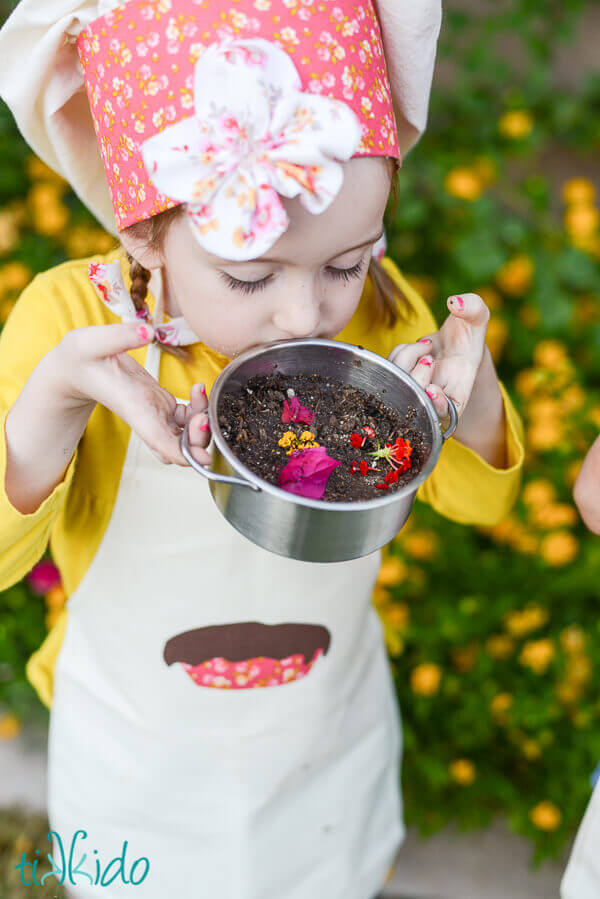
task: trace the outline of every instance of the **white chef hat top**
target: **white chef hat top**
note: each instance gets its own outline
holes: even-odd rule
[[[99,17],[121,5],[123,0],[22,0],[0,31],[0,95],[10,108],[25,139],[40,158],[69,182],[76,193],[107,230],[116,235],[117,227],[91,114],[75,40],[83,28]],[[398,131],[399,148],[404,157],[425,130],[437,43],[441,22],[441,0],[373,0],[380,24]]]

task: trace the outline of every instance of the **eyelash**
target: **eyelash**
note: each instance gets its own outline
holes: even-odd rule
[[[224,272],[218,272],[226,281],[230,288],[239,290],[246,295],[264,289],[271,279],[271,276],[252,282],[243,281],[236,279]],[[346,281],[360,277],[364,264],[364,258],[350,268],[346,269],[338,269],[332,268],[328,269],[332,278]]]

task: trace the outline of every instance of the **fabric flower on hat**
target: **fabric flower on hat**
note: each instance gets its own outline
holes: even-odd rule
[[[187,204],[187,212],[196,238],[204,249],[223,258],[241,261],[255,258],[266,252],[286,230],[290,221],[279,196],[300,197],[301,204],[314,215],[322,212],[330,205],[342,186],[343,172],[340,162],[351,158],[361,142],[362,130],[358,117],[345,102],[301,91],[302,82],[290,56],[274,43],[261,38],[237,39],[227,38],[208,47],[194,66],[194,115],[162,130],[140,146],[150,181],[167,197]]]

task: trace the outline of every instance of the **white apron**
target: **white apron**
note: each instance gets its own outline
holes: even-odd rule
[[[404,835],[399,781],[401,752],[400,718],[381,625],[370,598],[380,564],[380,552],[349,562],[315,564],[279,557],[249,542],[224,519],[214,503],[205,480],[190,468],[162,464],[132,431],[112,516],[98,551],[77,590],[69,597],[66,631],[56,664],[49,738],[48,810],[51,828],[59,835],[67,866],[72,846],[73,887],[67,870],[64,883],[70,895],[84,899],[130,897],[205,899],[372,899],[382,887]],[[309,671],[286,681],[286,670],[322,649]],[[157,379],[161,351],[153,344],[147,351],[146,369]],[[239,686],[223,687],[234,675],[223,659],[237,659]],[[54,836],[53,857],[62,870],[61,847]],[[245,677],[255,684],[262,674],[267,686],[243,687]],[[304,625],[275,630],[267,625]]]
[[[599,899],[600,895],[600,781],[595,787],[575,840],[566,870],[561,883],[560,892],[561,899]]]

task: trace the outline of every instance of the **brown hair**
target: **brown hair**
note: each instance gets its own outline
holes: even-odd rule
[[[401,312],[407,315],[410,308],[407,298],[379,261],[371,256],[368,273],[372,279],[374,298],[374,307],[371,325],[381,322],[392,328],[399,320]],[[137,239],[141,239],[153,247],[162,247],[167,231],[171,224],[182,212],[183,207],[178,205],[148,219],[132,225],[125,230]],[[148,293],[148,285],[151,273],[137,262],[131,255],[126,254],[130,264],[131,296],[137,310],[141,309]],[[395,218],[399,198],[397,176],[400,166],[399,161],[393,157],[385,157],[391,176],[390,200],[388,204],[392,220]],[[184,360],[190,358],[190,352],[183,347],[174,347],[161,344],[162,350]]]

